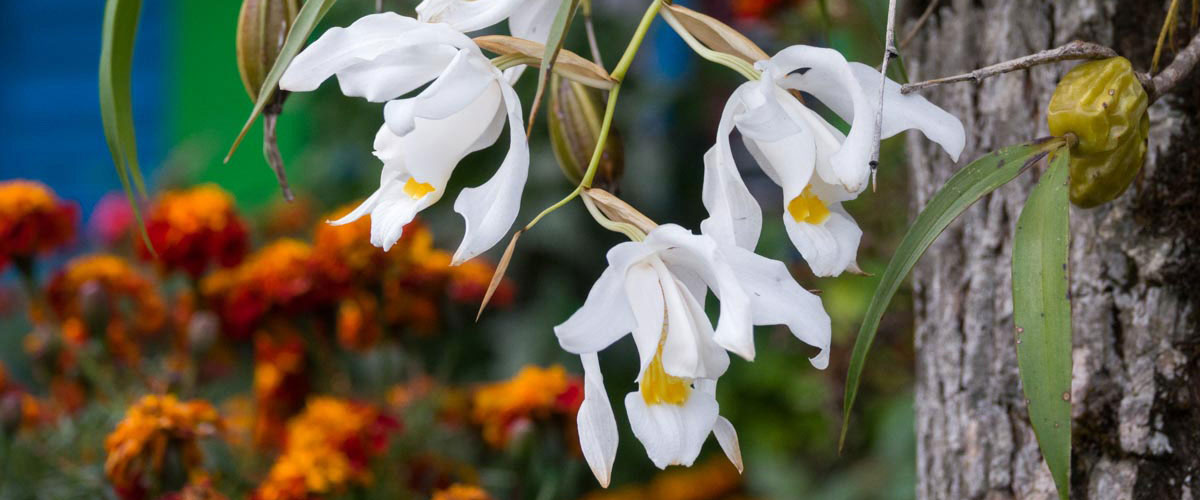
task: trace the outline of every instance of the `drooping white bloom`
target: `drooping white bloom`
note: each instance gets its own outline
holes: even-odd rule
[[[733,425],[719,415],[715,394],[716,381],[729,366],[729,351],[751,360],[755,357],[753,325],[785,324],[797,338],[822,350],[810,360],[818,369],[827,366],[830,340],[830,320],[817,297],[798,286],[783,264],[734,245],[722,245],[708,235],[696,235],[676,225],[663,225],[650,232],[644,241],[618,244],[607,253],[609,265],[591,289],[583,306],[554,331],[564,349],[582,356],[585,373],[585,400],[579,412],[579,432],[584,455],[601,484],[607,485],[617,444],[616,425],[599,370],[596,354],[627,334],[632,334],[641,359],[637,390],[626,395],[625,403],[631,427],[651,459],[660,469],[673,464],[692,465],[708,435],[713,432],[730,459],[741,469],[741,458]],[[702,307],[710,288],[720,301],[720,316],[714,329]]]
[[[741,132],[743,141],[762,170],[783,189],[784,221],[790,239],[818,276],[834,276],[854,265],[861,231],[840,203],[854,198],[869,184],[875,115],[879,98],[880,72],[864,64],[848,62],[836,50],[794,45],[755,65],[762,73],[762,79],[745,83],[733,93],[721,117],[716,144],[705,156],[704,203],[711,216],[701,225],[706,233],[731,240],[745,248],[754,249],[761,229],[761,210],[738,174],[730,146],[729,135],[735,127]],[[901,95],[899,84],[889,79],[885,85],[881,137],[886,138],[915,127],[944,148],[956,161],[964,146],[965,134],[961,121],[918,95]],[[852,125],[849,134],[845,136],[789,91],[793,90],[810,93]]]
[[[465,33],[480,30],[499,23],[504,20],[508,19],[510,32],[514,37],[545,43],[549,35],[550,28],[561,2],[557,0],[423,0],[416,8],[418,19],[424,22],[448,24],[455,29]]]
[[[481,186],[462,189],[453,208],[466,219],[464,238],[453,259],[456,264],[474,257],[495,245],[508,231],[516,217],[528,171],[529,156],[519,98],[501,72],[495,68],[471,39],[446,25],[425,23],[389,12],[365,16],[346,28],[331,28],[295,58],[279,82],[282,90],[310,91],[335,74],[343,94],[383,103],[385,122],[376,135],[374,143],[375,154],[383,163],[379,189],[348,215],[332,224],[343,224],[371,214],[373,244],[388,249],[400,238],[404,226],[420,211],[441,199],[454,168],[466,155],[492,145],[498,138],[507,120],[511,131],[509,152],[494,176]],[[412,97],[400,98],[429,83],[424,90]]]

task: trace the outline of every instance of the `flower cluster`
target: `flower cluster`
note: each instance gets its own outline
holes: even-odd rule
[[[345,491],[349,486],[370,482],[369,461],[386,447],[389,434],[395,431],[399,424],[373,407],[329,397],[311,399],[304,411],[288,422],[285,448],[271,469],[266,480],[254,494],[256,500],[297,500],[318,498]]]
[[[181,270],[196,279],[211,266],[231,267],[240,263],[248,249],[249,241],[245,224],[237,214],[232,197],[216,185],[206,184],[189,189],[166,192],[159,197],[147,213],[146,230],[154,252],[142,245],[139,253],[144,259],[153,260],[168,271]]]
[[[512,379],[483,386],[477,389],[473,397],[472,420],[482,426],[483,438],[490,446],[503,448],[515,434],[530,426],[532,421],[554,417],[564,417],[569,421],[575,417],[583,398],[582,379],[568,375],[562,366],[556,365],[548,368],[525,366]]]
[[[716,500],[746,498],[740,494],[742,478],[738,470],[725,461],[717,460],[708,460],[690,469],[669,470],[659,473],[650,482],[643,485],[631,485],[609,491],[597,492],[585,496],[580,500]]]
[[[212,405],[204,401],[196,400],[183,402],[171,395],[149,395],[142,398],[128,409],[125,417],[105,440],[106,459],[104,469],[107,477],[122,498],[129,499],[156,498],[155,494],[178,490],[183,484],[165,484],[164,478],[198,478],[203,476],[203,456],[197,440],[217,433],[222,427],[221,419]],[[174,471],[165,471],[164,468],[180,468]]]
[[[67,244],[74,238],[79,215],[77,205],[58,199],[52,190],[38,182],[22,180],[0,181],[0,241],[4,242],[0,251],[0,270],[14,259],[25,259],[54,250]]]
[[[166,318],[166,305],[155,284],[142,275],[121,257],[103,254],[79,257],[72,260],[51,279],[46,292],[49,303],[61,323],[64,338],[68,345],[77,346],[96,335],[103,334],[108,348],[120,359],[128,363],[136,363],[139,358],[139,348],[135,337],[157,333],[164,325]]]
[[[256,252],[235,268],[217,271],[205,277],[201,283],[202,293],[221,318],[228,334],[242,338],[252,333],[269,313],[291,314],[326,303],[330,298],[324,277],[308,268],[312,255],[312,246],[298,240],[285,238],[272,242]]]

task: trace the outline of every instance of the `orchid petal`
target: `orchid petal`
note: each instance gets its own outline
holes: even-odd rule
[[[726,105],[718,127],[716,144],[704,155],[704,176],[702,196],[703,203],[709,215],[701,224],[702,231],[721,241],[727,241],[752,251],[757,244],[762,224],[761,209],[743,181],[733,158],[729,137],[733,128],[733,116],[743,109],[739,93],[751,83],[746,83],[737,90]]]
[[[417,119],[438,120],[448,118],[476,101],[483,92],[493,85],[497,74],[496,70],[484,60],[476,60],[469,51],[460,51],[436,80],[416,97],[391,101],[386,104],[384,110],[385,121],[396,135],[405,136],[415,128]],[[487,64],[486,68],[480,66]]]
[[[443,61],[449,62],[445,50],[428,47],[445,46],[471,50],[483,55],[470,39],[446,26],[425,24],[391,12],[364,16],[346,28],[332,27],[294,58],[280,80],[280,88],[291,91],[313,91],[326,79],[337,74],[344,93],[351,96],[362,96],[374,101],[395,98],[424,84],[439,72],[432,70]],[[382,75],[393,77],[395,81],[381,81],[376,78]],[[371,68],[394,68],[389,70]]]
[[[650,459],[658,468],[663,469],[670,465],[691,466],[699,454],[703,444],[711,432],[718,417],[719,406],[712,396],[702,391],[691,390],[684,405],[664,404],[646,404],[639,391],[628,393],[625,399],[625,406],[632,430],[644,447]]]
[[[660,249],[660,254],[668,266],[688,268],[699,275],[709,286],[720,301],[720,314],[715,334],[716,338],[726,338],[744,335],[752,335],[750,300],[738,282],[738,278],[719,252],[717,242],[707,235],[696,235],[677,225],[667,224],[658,227],[648,235],[644,241],[648,246]],[[752,360],[755,353],[732,351],[746,359]]]
[[[625,280],[622,273],[610,265],[601,275],[589,292],[582,307],[563,323],[555,327],[554,331],[563,349],[573,353],[597,352],[607,347],[631,331],[635,328],[634,315],[627,302],[624,288]]]
[[[820,276],[837,276],[855,263],[857,250],[862,234],[861,230],[850,216],[838,203],[827,206],[831,212],[828,219],[819,224],[811,224],[803,222],[797,222],[785,213],[783,218],[786,230],[793,244],[804,258],[815,275]]]
[[[521,4],[521,0],[424,0],[416,8],[416,12],[420,21],[430,23],[445,23],[454,29],[463,32],[470,32],[479,30],[496,24],[508,17]]]
[[[741,474],[745,470],[737,434],[731,422],[722,416],[718,416],[713,427],[713,433],[726,456]],[[715,397],[717,381],[713,379],[698,379],[693,383],[696,389]]]
[[[844,185],[848,191],[856,192],[866,185],[870,171],[870,157],[872,150],[874,120],[869,102],[845,58],[837,50],[807,46],[797,45],[782,50],[769,61],[758,64],[771,66],[778,74],[789,75],[779,81],[782,86],[808,92],[813,95],[851,123],[851,129],[839,151],[830,158],[836,178],[834,182]],[[809,68],[802,74],[790,74],[802,68]]]
[[[453,259],[454,264],[462,263],[491,248],[505,236],[515,220],[519,210],[522,191],[528,175],[529,151],[524,130],[522,111],[518,96],[507,82],[496,80],[509,116],[510,144],[508,154],[494,176],[482,185],[474,188],[464,188],[456,200],[454,209],[465,218],[466,227],[462,242]],[[482,117],[482,123],[490,124],[489,117]]]
[[[577,423],[581,449],[586,461],[602,487],[607,487],[610,482],[612,469],[618,445],[618,434],[615,418],[604,385],[596,353],[588,353],[580,355],[584,371],[584,398],[577,415]]]
[[[884,101],[881,131],[881,138],[887,138],[909,129],[918,129],[928,138],[941,146],[956,162],[965,146],[965,129],[958,118],[930,102],[924,97],[916,93],[905,95],[900,93],[901,85],[888,78],[884,86]],[[871,109],[878,109],[880,73],[872,67],[852,61],[850,67],[866,96]]]
[[[636,326],[631,330],[639,355],[639,372],[637,380],[641,380],[642,373],[651,362],[656,355],[666,322],[668,312],[660,276],[651,264],[646,262],[640,262],[629,267],[625,275],[625,297],[635,319]],[[649,256],[647,260],[659,260],[654,256]]]
[[[513,9],[509,19],[510,32],[513,36],[545,44],[549,36],[551,28],[561,3],[560,1],[546,0],[527,0],[520,7]]]
[[[831,339],[831,320],[822,305],[821,299],[799,285],[783,263],[733,246],[724,249],[726,258],[737,275],[748,296],[752,297],[753,321],[755,325],[786,325],[795,337],[808,344],[821,349],[820,353],[810,360],[815,367],[823,369],[827,366]],[[753,338],[716,338],[718,343],[731,350],[754,350]],[[749,341],[748,346],[736,344]],[[731,348],[726,343],[733,344],[736,349]]]

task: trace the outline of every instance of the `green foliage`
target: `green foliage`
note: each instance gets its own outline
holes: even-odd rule
[[[132,58],[141,4],[141,0],[108,0],[105,7],[99,75],[99,97],[105,138],[121,183],[128,197],[147,248],[152,249],[134,193],[134,187],[142,198],[146,196],[145,182],[139,166],[135,133],[132,114],[131,83]]]
[[[1050,165],[1027,200],[1018,220],[1013,249],[1012,270],[1013,310],[1018,364],[1033,429],[1062,499],[1068,499],[1071,446],[1071,406],[1070,402],[1072,338],[1068,272],[1069,238],[1069,152],[1063,149],[1053,155]]]
[[[1010,181],[1046,155],[1063,145],[1063,140],[1053,139],[1005,148],[979,158],[958,172],[937,192],[918,216],[899,245],[881,278],[856,339],[847,377],[843,409],[843,421],[839,449],[844,445],[851,413],[867,354],[874,340],[882,315],[904,279],[915,264],[942,231],[977,200]]]

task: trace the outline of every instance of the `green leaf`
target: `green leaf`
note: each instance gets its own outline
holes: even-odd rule
[[[532,130],[536,115],[546,87],[548,76],[562,48],[564,40],[581,0],[563,0],[561,4],[555,18],[545,45],[545,51],[542,58],[543,64],[539,65],[538,82],[536,91],[529,115],[527,134]]]
[[[866,313],[855,343],[849,367],[845,392],[842,428],[839,440],[839,450],[843,447],[849,426],[849,420],[867,355],[875,337],[882,316],[894,295],[912,268],[940,233],[955,219],[977,200],[1015,178],[1029,167],[1063,144],[1062,139],[1049,139],[1032,143],[1008,147],[988,154],[974,161],[952,176],[932,198],[905,235],[884,272]]]
[[[1072,361],[1072,332],[1068,272],[1069,230],[1069,152],[1064,148],[1052,156],[1049,168],[1029,196],[1018,219],[1012,254],[1012,283],[1015,336],[1020,376],[1026,397],[1032,427],[1062,499],[1068,499],[1071,446],[1071,409],[1070,396]]]
[[[142,0],[108,0],[105,6],[105,14],[102,29],[102,44],[99,68],[99,98],[102,122],[106,141],[121,183],[131,205],[145,244],[153,255],[154,251],[149,239],[134,190],[143,198],[147,196],[144,179],[139,166],[135,131],[132,114],[131,76],[134,45]]]
[[[227,163],[242,141],[252,125],[271,101],[277,89],[279,80],[292,60],[301,50],[318,23],[327,13],[338,0],[306,0],[301,8],[289,31],[279,54],[263,82],[256,101],[251,113],[224,160]]]

